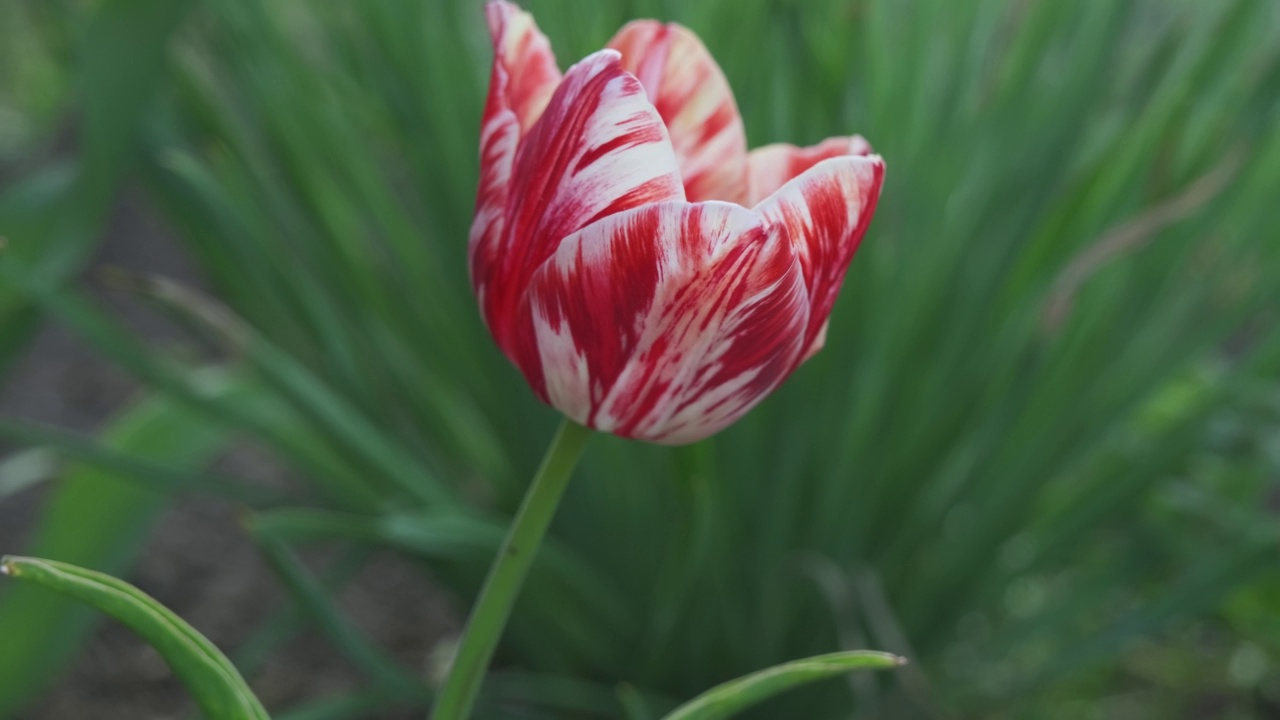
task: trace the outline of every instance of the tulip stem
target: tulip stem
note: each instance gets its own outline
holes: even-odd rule
[[[489,664],[518,594],[591,431],[566,418],[554,437],[511,525],[470,615],[450,669],[433,709],[432,720],[464,720],[469,717]]]

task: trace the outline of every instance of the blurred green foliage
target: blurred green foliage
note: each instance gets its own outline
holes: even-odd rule
[[[741,424],[700,445],[674,450],[597,437],[553,527],[551,544],[518,606],[487,699],[493,715],[646,718],[721,681],[796,657],[861,646],[908,655],[914,663],[892,676],[831,682],[781,698],[758,717],[1057,717],[1070,718],[1265,717],[1280,707],[1280,381],[1280,243],[1274,218],[1280,187],[1280,14],[1271,0],[1060,2],[1012,0],[718,0],[703,2],[545,0],[528,3],[565,66],[597,48],[630,17],[676,19],[700,33],[734,86],[752,145],[862,132],[888,161],[888,180],[879,211],[833,316],[826,348]],[[207,0],[184,17],[169,1],[24,2],[0,10],[24,21],[0,25],[6,56],[42,36],[38,59],[6,66],[2,112],[19,114],[26,157],[46,157],[58,118],[78,130],[69,161],[31,166],[0,196],[0,232],[11,240],[0,262],[0,313],[20,307],[66,323],[183,413],[266,446],[304,482],[291,498],[254,499],[256,532],[306,612],[369,674],[370,689],[313,712],[355,718],[386,702],[421,702],[330,609],[322,584],[288,571],[288,547],[318,541],[390,546],[418,558],[467,604],[555,422],[498,353],[479,320],[463,269],[489,49],[477,1]],[[201,361],[155,354],[85,300],[67,279],[83,264],[121,177],[140,183],[213,285],[217,300],[154,278],[129,284],[181,318],[253,379],[254,401],[200,390]],[[166,458],[107,439],[80,458],[127,479],[136,465],[163,483]],[[24,338],[5,313],[0,358],[18,353]],[[0,710],[21,701],[19,690],[0,677]],[[0,431],[31,444],[31,426],[10,421]],[[192,487],[189,466],[167,476],[175,491]],[[8,644],[0,655],[39,654],[41,648]]]

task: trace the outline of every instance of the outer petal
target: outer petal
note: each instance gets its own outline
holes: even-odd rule
[[[688,443],[707,436],[735,421],[781,383],[798,361],[808,317],[807,300],[798,262],[785,237],[763,225],[761,217],[736,205],[715,203],[665,203],[609,217],[568,238],[532,280],[522,313],[519,363],[539,397],[578,422],[619,435],[670,444]]]
[[[648,203],[684,199],[675,157],[664,126],[636,78],[621,68],[617,52],[603,49],[571,68],[517,151],[501,222],[481,226],[482,218],[478,215],[472,230],[471,276],[486,320],[500,347],[515,361],[512,343],[513,317],[533,272],[553,253],[565,237],[601,218]]]
[[[856,135],[851,137],[840,137],[830,138],[816,145],[803,148],[784,143],[771,144],[752,151],[748,157],[748,206],[754,206],[773,193],[784,184],[823,160],[848,155],[869,155],[872,151],[870,144],[861,136]]]
[[[500,252],[506,229],[505,216],[515,158],[521,139],[541,115],[561,79],[549,42],[538,29],[531,15],[506,2],[490,2],[485,9],[494,50],[489,91],[483,116],[480,143],[480,176],[475,212],[469,238],[469,254],[473,285],[479,291],[481,284],[489,275],[491,262]]]
[[[694,32],[676,24],[664,24],[650,20],[639,20],[625,25],[607,46],[622,52],[624,68],[637,75],[667,126],[678,158],[687,197],[690,201],[719,200],[744,204],[747,198],[744,180],[746,173],[746,143],[742,120],[729,85],[721,70]]]
[[[780,228],[794,246],[802,267],[810,305],[804,352],[798,362],[802,362],[823,346],[827,322],[849,264],[871,221],[883,181],[884,165],[880,156],[867,156],[846,156],[823,160],[781,187],[755,208],[772,227]]]

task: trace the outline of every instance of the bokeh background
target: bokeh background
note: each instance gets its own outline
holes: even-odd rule
[[[844,648],[886,649],[912,658],[901,672],[820,683],[761,708],[755,718],[1280,718],[1280,7],[1272,0],[631,0],[527,0],[565,68],[636,16],[677,20],[699,32],[734,86],[751,145],[864,133],[889,164],[883,200],[833,316],[826,348],[741,423],[707,442],[676,450],[595,437],[514,616],[484,698],[484,717],[648,719],[721,680],[796,657]],[[289,719],[421,717],[432,679],[558,417],[537,402],[485,333],[466,283],[465,241],[477,173],[476,142],[490,55],[479,2],[465,0],[11,0],[0,5],[0,267],[0,551],[43,555],[109,571],[137,582],[229,651],[274,713]],[[31,588],[0,585],[0,718],[178,718],[192,711],[156,656],[125,632]]]

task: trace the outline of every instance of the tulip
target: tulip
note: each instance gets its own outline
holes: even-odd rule
[[[528,488],[469,617],[433,709],[433,720],[461,720],[468,717],[506,621],[591,429],[658,443],[681,444],[703,439],[739,419],[824,344],[828,320],[846,270],[870,222],[882,186],[883,162],[861,137],[833,138],[807,149],[780,143],[748,152],[741,118],[724,75],[694,33],[677,25],[638,20],[627,25],[602,49],[560,74],[549,43],[529,14],[501,0],[485,6],[495,55],[480,137],[481,175],[469,245],[470,275],[483,318],[501,350],[521,371],[539,398],[567,415]]]
[[[481,176],[469,244],[470,276],[484,320],[501,350],[521,371],[538,397],[582,426],[665,445],[689,443],[717,432],[740,418],[823,345],[828,319],[846,271],[870,221],[882,186],[884,164],[862,137],[833,138],[807,149],[780,143],[747,152],[743,124],[725,76],[696,35],[680,25],[643,20],[626,24],[605,49],[590,55],[561,75],[548,41],[529,14],[506,2],[492,2],[485,7],[495,53],[481,133]]]

